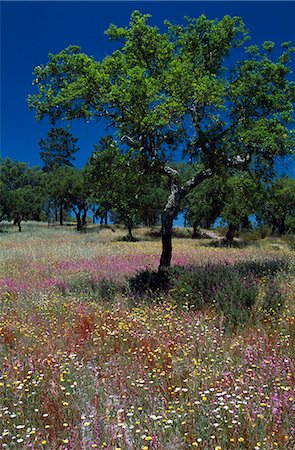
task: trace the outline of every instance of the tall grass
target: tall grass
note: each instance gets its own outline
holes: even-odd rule
[[[227,313],[221,314],[214,308],[192,307],[177,284],[177,302],[167,293],[161,292],[150,302],[144,303],[139,295],[134,297],[127,291],[118,290],[117,286],[128,286],[128,280],[140,269],[157,268],[160,242],[142,241],[135,243],[104,241],[101,234],[81,235],[68,230],[45,230],[37,234],[1,235],[0,298],[0,353],[1,357],[0,392],[0,447],[8,449],[80,450],[97,448],[131,450],[208,449],[294,449],[294,360],[295,338],[294,305],[294,277],[281,267],[279,282],[284,279],[286,302],[275,316],[269,313],[259,317],[257,321],[225,333],[224,319]],[[187,240],[176,240],[175,244],[174,263],[189,266],[187,285],[195,289],[190,277],[203,273],[203,296],[208,294],[204,280],[212,286],[212,275],[208,275],[208,265],[220,267],[221,273],[212,274],[217,286],[219,279],[223,287],[225,268],[243,268],[259,279],[258,306],[268,294],[266,290],[280,293],[275,284],[279,273],[274,270],[278,256],[292,258],[291,251],[259,251],[253,247],[241,250],[207,249]],[[232,299],[248,295],[247,286],[241,292],[230,288],[227,293]],[[218,297],[223,290],[217,288],[212,293]],[[257,270],[262,261],[265,269]],[[179,277],[179,283],[186,281],[185,277]]]

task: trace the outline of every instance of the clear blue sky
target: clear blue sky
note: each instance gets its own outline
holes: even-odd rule
[[[165,18],[174,23],[181,23],[184,16],[196,17],[204,13],[210,18],[221,18],[226,14],[241,16],[250,32],[252,39],[251,43],[261,43],[265,40],[272,40],[279,44],[290,40],[295,44],[295,2],[271,2],[267,1],[231,2],[177,1],[171,2],[167,1],[147,2],[143,1],[73,2],[25,2],[1,1],[1,139],[0,156],[9,157],[34,164],[40,164],[38,141],[46,136],[49,125],[42,122],[36,123],[33,111],[29,111],[26,101],[28,94],[33,92],[32,77],[33,67],[48,62],[48,53],[55,53],[72,44],[81,45],[82,51],[99,59],[112,52],[115,44],[109,43],[103,31],[112,23],[125,27],[129,21],[130,13],[135,9],[152,14],[151,23],[161,27]],[[81,166],[91,154],[93,144],[97,143],[103,128],[98,124],[87,124],[82,123],[71,128],[73,133],[79,140],[80,151],[77,157],[77,165]],[[290,168],[290,175],[295,176],[294,163]]]

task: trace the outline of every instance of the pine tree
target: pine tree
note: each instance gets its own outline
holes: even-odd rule
[[[42,139],[38,142],[41,149],[40,155],[42,160],[44,164],[43,171],[51,171],[60,167],[65,166],[73,166],[72,161],[75,159],[73,155],[80,149],[74,144],[78,141],[67,129],[61,127],[57,128],[53,128],[49,131],[45,140]]]

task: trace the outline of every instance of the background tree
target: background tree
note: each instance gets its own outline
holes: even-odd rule
[[[134,152],[126,147],[124,152],[110,136],[105,138],[102,138],[99,144],[94,146],[96,151],[93,154],[89,166],[91,180],[90,183],[93,184],[96,195],[96,203],[103,209],[106,204],[112,212],[112,216],[114,220],[125,225],[128,229],[128,239],[133,240],[132,232],[132,228],[136,225],[143,223],[149,226],[158,222],[160,208],[164,203],[165,189],[162,178],[156,173],[147,170],[148,165],[144,156],[139,152]]]
[[[75,159],[74,154],[80,149],[75,145],[78,140],[71,134],[69,130],[61,127],[55,128],[52,127],[50,131],[47,133],[46,140],[42,139],[38,142],[41,150],[40,155],[44,165],[43,166],[43,171],[51,171],[60,167],[68,166],[72,166]]]
[[[52,221],[57,222],[58,220],[58,212],[59,214],[59,221],[61,226],[63,224],[64,214],[64,210],[67,209],[64,192],[62,191],[64,174],[66,170],[66,167],[61,167],[49,172],[44,172],[42,187],[43,192],[47,199],[46,210],[48,222]]]
[[[19,231],[21,231],[21,222],[24,220],[40,220],[40,216],[45,200],[41,188],[42,173],[41,168],[37,167],[30,168],[26,163],[16,161],[6,158],[0,162],[0,197],[1,203],[0,212],[2,219],[11,220],[19,227]]]
[[[77,169],[73,167],[68,167],[61,170],[63,175],[61,183],[61,194],[62,194],[66,204],[71,208],[74,213],[76,217],[77,223],[77,230],[81,231],[86,225],[87,212],[89,208],[89,201],[91,190],[87,179],[86,178],[86,173],[85,169]]]
[[[162,177],[157,174],[151,174],[150,176],[146,176],[140,197],[140,201],[138,207],[138,219],[140,223],[148,227],[155,226],[159,224],[161,220],[161,214],[166,202],[167,196],[167,186]]]
[[[122,152],[116,142],[109,136],[100,140],[100,144],[95,146],[96,152],[93,153],[90,163],[92,180],[95,184],[95,189],[97,194],[97,203],[100,205],[108,204],[113,214],[113,219],[125,225],[128,229],[128,239],[133,241],[132,229],[139,221],[138,211],[141,199],[142,187],[141,182],[143,181],[140,172],[141,170],[139,160],[130,151]]]
[[[8,201],[7,196],[7,191],[5,188],[4,184],[0,179],[0,222],[4,221],[9,219]]]
[[[222,20],[209,20],[203,15],[196,19],[186,19],[186,24],[174,26],[166,21],[167,31],[163,33],[146,23],[151,16],[134,11],[128,27],[122,28],[111,25],[107,31],[109,38],[117,41],[119,48],[100,63],[80,52],[79,47],[71,46],[56,55],[50,55],[49,64],[35,68],[35,83],[39,91],[29,97],[29,106],[36,110],[37,120],[48,116],[53,123],[58,119],[70,120],[80,118],[104,117],[108,119],[122,142],[127,142],[131,150],[145,156],[150,168],[168,177],[170,193],[162,215],[162,251],[160,267],[170,265],[172,253],[172,231],[173,221],[180,210],[182,201],[188,193],[212,176],[230,168],[255,173],[261,176],[273,175],[275,159],[289,154],[294,146],[294,139],[289,127],[292,120],[295,92],[294,83],[288,81],[290,56],[294,49],[288,43],[284,43],[279,58],[273,56],[274,43],[265,41],[261,50],[255,46],[248,47],[246,59],[235,63],[232,50],[243,45],[248,35],[241,18],[225,16]],[[174,150],[182,151],[184,157],[194,158],[200,168],[182,185],[179,172],[171,165]]]
[[[24,187],[18,188],[8,192],[9,210],[9,218],[13,220],[14,224],[18,226],[19,232],[22,232],[21,223],[22,221],[35,220],[36,215],[39,216],[43,205],[43,200],[42,195],[39,194],[34,187],[30,186],[26,186]]]
[[[197,237],[198,233],[197,232],[198,227],[206,228],[209,229],[220,216],[225,196],[224,180],[220,177],[216,176],[209,180],[205,180],[200,186],[199,189],[194,190],[187,195],[186,203],[188,210],[188,221],[193,227],[193,237]]]
[[[273,183],[265,188],[263,195],[263,201],[261,210],[258,214],[258,218],[268,224],[272,229],[273,234],[276,230],[280,235],[284,235],[286,232],[295,230],[295,180],[288,177],[278,179]]]
[[[224,188],[224,198],[222,207],[219,215],[227,222],[232,230],[237,230],[240,228],[245,229],[249,229],[251,225],[249,217],[254,215],[261,206],[261,200],[262,186],[259,180],[254,178],[246,173],[239,174],[239,173],[231,176],[227,179]]]
[[[73,166],[73,162],[75,159],[74,154],[80,149],[75,145],[78,140],[71,134],[69,130],[61,127],[53,128],[48,132],[45,140],[41,139],[39,145],[41,150],[40,155],[44,164],[43,169],[46,172],[53,172],[58,170],[59,168],[64,167]],[[56,200],[56,208],[59,208],[59,219],[60,225],[63,225],[63,210],[64,206],[61,196],[57,195]]]

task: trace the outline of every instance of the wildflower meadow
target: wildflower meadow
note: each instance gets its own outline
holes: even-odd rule
[[[2,233],[0,253],[0,347],[1,361],[0,384],[0,449],[86,450],[91,449],[126,450],[168,450],[291,449],[295,447],[294,351],[295,347],[294,282],[294,250],[283,242],[257,242],[241,248],[212,247],[209,240],[175,239],[171,273],[165,288],[150,289],[147,283],[140,292],[131,287],[141,283],[143,273],[154,274],[159,263],[160,241],[138,231],[138,242],[124,242],[119,239],[121,231],[102,230],[81,234],[69,228],[45,227],[32,230],[28,227],[21,233]]]

